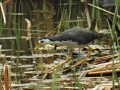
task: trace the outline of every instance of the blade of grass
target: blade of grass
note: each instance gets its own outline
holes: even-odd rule
[[[70,21],[71,15],[72,2],[72,0],[69,0],[69,10],[68,21]],[[70,22],[68,22],[68,29],[70,26]]]
[[[91,4],[89,3],[87,3],[88,5],[100,10],[110,14],[113,15],[115,14],[109,11],[99,7]],[[117,15],[118,18],[120,18],[120,15]]]
[[[62,15],[60,14],[62,11],[62,5],[60,4],[62,4],[61,0],[60,0],[59,4],[60,3],[58,10],[56,19],[59,20],[59,15]]]
[[[0,13],[0,37],[2,34],[2,15]]]
[[[60,67],[61,66],[57,67],[55,72],[52,77],[52,90],[57,90],[57,84],[58,78]]]
[[[75,79],[76,84],[79,90],[82,90],[82,87],[77,76],[76,77],[76,72],[74,70],[73,75]]]
[[[58,27],[57,35],[58,34],[59,34],[61,26],[63,22],[65,13],[66,11],[65,12],[65,7],[63,7],[63,10],[61,18],[57,27]]]
[[[20,43],[20,16],[18,16],[14,15],[13,19],[14,17],[14,26],[16,37],[16,49],[17,55],[17,59],[16,64],[17,62],[16,67],[16,71],[19,71],[18,70],[19,57]],[[19,0],[16,0],[14,12],[15,13],[19,12],[19,7],[20,9],[19,5],[21,3],[17,1]],[[17,73],[18,72],[16,72],[16,73]]]
[[[98,21],[99,21],[98,25],[99,23],[99,29],[101,29],[103,25],[102,24],[102,20],[101,22],[102,18],[101,20],[101,14],[99,8],[97,11]],[[97,4],[98,6],[100,5],[98,4]]]
[[[96,0],[93,0],[93,4],[92,11],[92,19],[95,19],[95,6],[94,8]]]
[[[0,15],[0,37],[2,34],[2,12]],[[1,0],[0,0],[1,3],[3,1]]]
[[[117,37],[114,37],[114,33],[115,29],[116,19],[117,17],[120,4],[120,0],[115,0],[115,13],[113,18],[113,22],[112,26],[111,35],[113,43],[113,49],[114,47],[115,49],[115,44],[114,41],[115,43],[115,38]],[[112,78],[113,86],[113,90],[115,90],[115,81],[114,81],[115,79],[118,83],[120,87],[119,81],[117,77],[117,75],[115,71],[114,64],[114,49],[112,51],[113,58],[112,61],[113,65],[112,63]],[[117,36],[116,34],[115,36]]]

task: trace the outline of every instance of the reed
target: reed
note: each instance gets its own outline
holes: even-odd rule
[[[115,90],[115,82],[117,81],[119,85],[120,88],[120,85],[117,75],[115,71],[114,62],[114,56],[115,50],[113,49],[117,46],[116,43],[117,42],[118,42],[118,41],[116,33],[115,32],[114,34],[115,30],[116,21],[119,9],[120,4],[120,0],[115,0],[115,9],[114,16],[112,22],[113,20],[113,23],[111,31],[111,35],[113,44],[112,55],[113,55],[112,62],[113,63],[111,69],[112,67],[112,78],[113,86],[113,90]],[[119,43],[117,43],[118,45]],[[119,50],[119,49],[118,48],[118,50]]]

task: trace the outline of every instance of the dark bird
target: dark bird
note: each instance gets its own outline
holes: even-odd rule
[[[74,28],[72,28],[65,31],[58,35],[54,36],[43,37],[39,39],[39,43],[42,44],[51,44],[64,45],[68,47],[70,51],[71,50],[74,48],[79,47],[85,45],[86,45],[94,40],[102,37],[104,35],[102,33],[98,33],[98,32],[92,30],[88,30],[84,28],[76,27]]]

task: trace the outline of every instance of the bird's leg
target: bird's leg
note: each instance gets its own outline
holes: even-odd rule
[[[67,58],[71,58],[72,53],[71,55],[72,51],[71,49],[68,49],[68,54],[67,52],[66,61],[67,59]]]
[[[82,66],[82,65],[85,61],[90,55],[93,50],[90,46],[87,45],[89,49],[89,51],[87,55],[79,62],[72,66],[71,68],[73,68],[81,64],[81,68]]]
[[[55,69],[60,66],[61,66],[70,60],[70,57],[67,57],[65,61],[61,63],[56,66],[55,66],[52,68],[46,71],[42,72],[42,74],[48,73],[52,73],[50,72]]]
[[[79,48],[79,52],[78,57],[80,61],[80,46]]]
[[[93,50],[88,44],[87,46],[89,49],[89,51],[85,58],[83,59],[81,63],[81,68],[82,66],[85,61],[90,55]]]
[[[83,64],[85,61],[90,55],[93,50],[89,45],[86,46],[90,49],[88,49],[89,51],[85,58],[82,60],[81,64]],[[82,67],[82,65],[80,66]]]
[[[50,72],[52,71],[58,67],[59,67],[66,63],[70,60],[71,56],[70,57],[71,53],[70,51],[72,50],[68,50],[68,55],[67,53],[66,60],[64,62],[60,63],[52,68],[46,71],[42,72],[42,74],[48,73],[52,73]]]
[[[93,51],[93,47],[92,49],[89,45],[87,45],[89,52],[88,53]]]

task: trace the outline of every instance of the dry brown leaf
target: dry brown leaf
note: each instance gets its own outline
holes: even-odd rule
[[[111,90],[112,88],[112,86],[107,86],[102,90]]]
[[[5,61],[3,69],[4,81],[5,85],[5,89],[8,90],[12,90],[11,85],[10,76],[9,67],[6,61],[7,60],[3,60]]]

